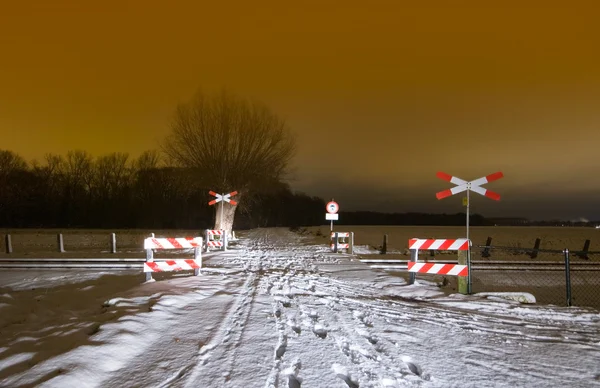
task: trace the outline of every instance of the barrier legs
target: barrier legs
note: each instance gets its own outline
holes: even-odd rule
[[[200,270],[202,266],[202,262],[201,247],[195,247],[194,250],[194,260],[199,260],[200,262],[200,268],[195,268],[194,270],[194,274],[195,276],[199,276],[200,274]]]
[[[146,249],[146,262],[152,262],[154,261],[153,254],[153,250],[151,249]],[[146,272],[145,275],[145,281],[148,282],[153,280],[152,276],[152,272]]]
[[[416,263],[418,259],[418,250],[416,249],[410,249],[411,257],[410,261]],[[409,272],[409,284],[411,285],[415,283],[416,279],[416,273],[414,272]]]

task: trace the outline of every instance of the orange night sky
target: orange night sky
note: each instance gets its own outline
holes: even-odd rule
[[[438,202],[434,193],[453,186],[435,177],[440,170],[468,180],[502,170],[506,177],[485,186],[503,195],[499,203],[473,194],[472,211],[489,216],[521,216],[537,219],[600,219],[600,24],[597,19],[600,6],[596,1],[438,1],[412,2],[393,0],[351,1],[149,1],[128,0],[99,2],[25,0],[0,4],[0,149],[13,150],[28,160],[42,159],[45,153],[65,154],[68,150],[83,149],[95,155],[116,151],[139,155],[143,150],[154,149],[169,134],[168,121],[178,103],[189,99],[199,87],[209,92],[224,88],[240,95],[261,100],[286,119],[299,138],[293,188],[340,202],[340,214],[345,210],[463,212],[459,195]]]

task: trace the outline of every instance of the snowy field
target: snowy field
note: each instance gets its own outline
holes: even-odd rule
[[[349,387],[600,387],[600,314],[596,309],[562,308],[514,301],[496,294],[465,295],[443,293],[436,285],[424,282],[407,286],[403,279],[372,269],[348,255],[332,254],[324,244],[314,245],[314,238],[301,236],[283,229],[260,229],[249,232],[234,249],[211,257],[199,278],[180,272],[156,277],[156,282],[142,284],[143,274],[124,271],[118,273],[39,271],[4,271],[0,276],[0,387]]]

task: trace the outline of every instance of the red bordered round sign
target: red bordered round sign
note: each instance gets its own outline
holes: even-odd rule
[[[337,213],[339,209],[339,204],[333,201],[331,201],[326,204],[326,209],[328,213],[333,214]]]

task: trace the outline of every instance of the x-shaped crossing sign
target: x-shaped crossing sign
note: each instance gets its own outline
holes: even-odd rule
[[[207,204],[212,205],[222,201],[227,202],[234,206],[238,204],[237,203],[236,201],[231,199],[231,197],[236,195],[239,192],[235,191],[227,194],[219,194],[209,190],[209,194],[216,197],[217,198],[211,201]]]
[[[452,183],[458,186],[436,193],[436,196],[438,200],[445,198],[464,191],[469,190],[494,200],[499,200],[500,196],[499,194],[481,187],[481,185],[497,180],[503,177],[503,172],[497,172],[471,181],[467,181],[443,172],[439,172],[435,175],[441,179]]]

